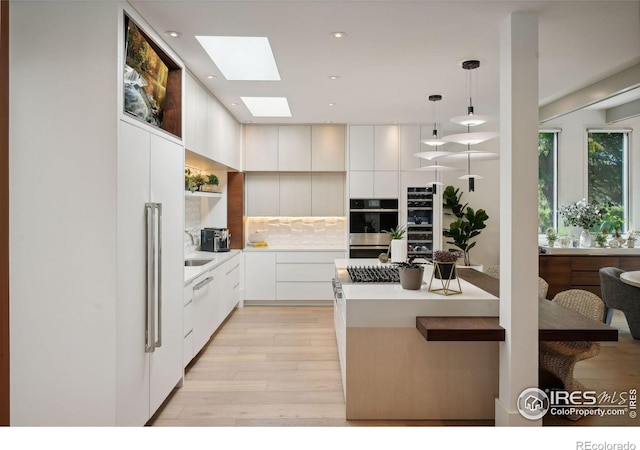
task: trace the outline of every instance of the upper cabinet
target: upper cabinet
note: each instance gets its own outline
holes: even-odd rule
[[[312,159],[311,166],[313,171],[341,172],[345,171],[345,127],[340,125],[312,125],[311,129],[312,147],[312,151],[311,155]]]
[[[345,170],[345,127],[341,125],[244,125],[244,139],[245,171],[329,172]]]
[[[356,125],[350,126],[349,133],[349,170],[354,171],[369,171],[374,170],[374,126],[370,125]]]
[[[189,150],[232,169],[240,170],[241,162],[240,135],[241,130],[240,125],[206,90],[191,74],[187,73],[185,85],[185,147]]]

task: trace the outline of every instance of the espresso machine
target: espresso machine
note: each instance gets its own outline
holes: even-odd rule
[[[201,251],[218,252],[226,252],[230,250],[230,236],[228,228],[205,228],[201,230]]]

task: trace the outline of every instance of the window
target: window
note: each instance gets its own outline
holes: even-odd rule
[[[588,130],[588,201],[602,203],[608,202],[616,205],[610,209],[609,218],[610,223],[623,222],[622,228],[618,231],[625,231],[624,223],[626,223],[628,215],[628,180],[627,163],[629,139],[629,132],[621,130]]]
[[[539,214],[539,232],[543,234],[548,227],[557,228],[557,153],[558,131],[540,131],[538,151],[539,155],[539,168],[538,166],[539,178],[538,188],[539,202],[538,206]]]

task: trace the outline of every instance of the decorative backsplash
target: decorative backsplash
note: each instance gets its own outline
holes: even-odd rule
[[[185,200],[185,226],[184,241],[185,255],[186,255],[199,249],[200,243],[200,231],[202,227],[201,212],[201,198],[191,198],[187,197]]]
[[[247,235],[257,232],[263,233],[270,247],[306,246],[313,247],[329,247],[346,248],[346,217],[246,217]]]

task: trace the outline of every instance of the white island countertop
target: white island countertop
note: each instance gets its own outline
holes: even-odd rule
[[[462,279],[459,280],[462,293],[447,296],[429,291],[432,269],[432,265],[425,265],[425,269],[422,288],[418,290],[407,290],[402,288],[399,283],[342,283],[343,296],[346,302],[347,312],[346,317],[347,327],[415,327],[415,321],[417,316],[464,316],[495,317],[499,316],[499,299],[493,295]],[[349,266],[391,265],[381,263],[376,259],[339,259],[335,261],[336,269],[345,269]],[[433,282],[438,289],[442,287],[441,281],[434,278]],[[451,287],[457,289],[457,282],[453,279]],[[467,268],[463,270],[474,270]]]

